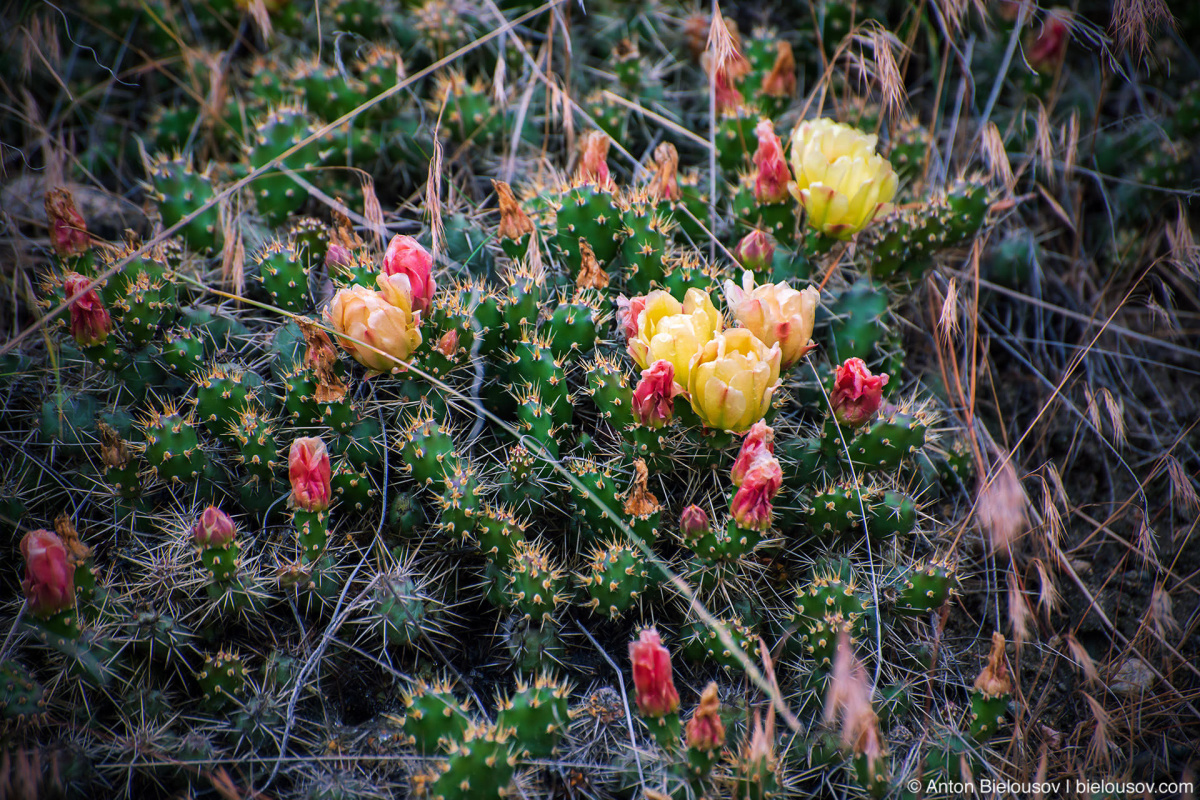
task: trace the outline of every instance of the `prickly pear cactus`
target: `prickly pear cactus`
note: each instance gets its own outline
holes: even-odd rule
[[[0,524],[9,547],[0,615],[0,797],[625,798],[930,797],[929,779],[1021,778],[1054,770],[1107,780],[1152,767],[1174,781],[1199,737],[1187,703],[1196,564],[1187,535],[1195,515],[1197,388],[1184,336],[1196,318],[1195,145],[1200,119],[1193,16],[1180,3],[1177,36],[1132,36],[1084,3],[1073,14],[998,2],[956,19],[949,4],[835,0],[775,3],[769,29],[753,4],[603,0],[586,3],[358,0],[185,3],[83,0],[60,11],[29,4],[0,35],[0,58],[22,111],[0,116],[6,155],[0,249],[9,254],[0,355]],[[1073,498],[1069,467],[1111,454],[1099,497]],[[1116,52],[1141,37],[1154,58]]]

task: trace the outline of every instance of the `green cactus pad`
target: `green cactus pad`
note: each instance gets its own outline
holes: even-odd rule
[[[514,544],[512,556],[508,559],[505,571],[506,584],[505,589],[506,599],[516,610],[539,622],[551,619],[557,609],[567,598],[563,593],[565,572],[554,564],[547,547],[539,542],[521,541]]]
[[[237,461],[250,482],[265,488],[271,486],[281,464],[276,437],[276,430],[270,418],[259,410],[251,407],[244,407],[230,426],[227,437],[238,450]]]
[[[620,362],[614,358],[604,355],[599,355],[596,360],[585,366],[588,376],[588,386],[585,391],[590,395],[602,418],[606,419],[615,430],[621,431],[634,422],[632,410],[632,388]]]
[[[591,305],[585,302],[561,302],[555,308],[547,325],[548,330],[547,339],[555,360],[569,359],[574,360],[593,351],[597,342],[597,332],[595,319],[596,311]]]
[[[897,411],[888,416],[877,419],[861,430],[849,443],[849,452],[852,461],[859,470],[895,471],[903,461],[910,458],[924,444],[926,427],[918,415]]]
[[[570,687],[566,682],[556,679],[549,674],[544,673],[529,681],[518,679],[513,691],[508,697],[498,701],[497,728],[512,731],[517,747],[527,755],[534,758],[543,758],[551,756],[570,722],[568,703]]]
[[[624,234],[624,226],[621,212],[611,191],[591,184],[585,184],[565,190],[555,201],[557,233],[553,241],[573,280],[578,276],[582,263],[582,255],[578,241],[583,240],[590,245],[600,267],[605,268],[618,254]]]
[[[304,145],[263,174],[250,185],[260,213],[273,228],[286,222],[288,215],[300,209],[307,199],[309,193],[282,170],[291,169],[310,180],[314,177],[311,170],[319,165],[323,157],[320,143],[313,141]],[[317,130],[316,124],[303,107],[285,104],[271,110],[258,120],[254,126],[253,141],[246,150],[250,165],[256,169],[264,167],[302,142]]]
[[[0,661],[0,719],[18,721],[36,716],[42,712],[45,693],[44,687],[34,679],[30,672],[14,660]]]
[[[218,712],[234,706],[239,698],[245,693],[247,680],[245,667],[240,656],[235,653],[223,650],[214,655],[205,656],[204,664],[195,676],[200,688],[203,706],[211,712]]]
[[[643,294],[662,284],[665,276],[665,258],[672,235],[673,224],[670,218],[661,214],[656,203],[643,191],[637,191],[627,201],[621,219],[624,226],[623,239],[620,250],[625,267],[624,271],[628,290],[632,294]]]
[[[206,350],[203,333],[180,327],[172,329],[165,333],[159,347],[160,358],[174,374],[186,378],[194,378],[203,370]]]
[[[732,649],[722,641],[717,629],[699,621],[690,622],[685,628],[687,635],[687,642],[684,647],[684,653],[695,660],[702,662],[706,660],[719,665],[728,670],[739,671],[743,670],[742,663],[737,654],[738,650],[753,663],[758,663],[761,655],[757,634],[753,628],[742,621],[741,617],[734,615],[719,617],[718,621],[723,624],[737,650]]]
[[[444,681],[428,682],[419,679],[411,688],[403,693],[403,701],[406,709],[403,730],[419,753],[429,754],[446,749],[462,740],[470,724],[466,706],[460,703],[453,693],[451,683]]]
[[[308,285],[309,279],[309,269],[293,245],[271,240],[257,256],[257,263],[259,278],[273,305],[285,311],[299,313],[306,311],[310,305]]]
[[[432,600],[406,569],[396,573],[385,576],[378,582],[373,593],[371,618],[385,646],[415,644],[431,626]]]
[[[591,598],[590,605],[598,614],[616,618],[633,606],[649,584],[649,574],[641,553],[631,546],[617,541],[611,541],[594,549],[589,557],[589,564],[579,575],[579,580]]]
[[[147,166],[147,173],[150,179],[150,194],[157,200],[163,224],[170,229],[189,215],[212,203],[181,228],[180,232],[190,248],[202,253],[218,250],[222,241],[218,207],[213,201],[217,194],[210,168],[198,173],[193,167],[191,154],[171,158],[164,155],[151,159]]]
[[[377,494],[370,473],[352,464],[348,459],[341,458],[333,466],[331,478],[331,496],[337,503],[337,508],[350,512],[363,512],[374,506],[374,499]]]
[[[431,418],[416,417],[412,420],[403,435],[402,446],[402,457],[414,480],[421,486],[429,486],[439,492],[443,490],[445,478],[460,462],[455,453],[455,445],[450,433],[440,427],[438,423]]]
[[[196,379],[196,414],[210,433],[228,441],[233,440],[243,414],[247,411],[255,412],[256,420],[262,409],[258,396],[263,383],[261,378],[255,373],[233,364],[218,364]]]
[[[190,484],[199,478],[207,462],[205,453],[201,450],[193,416],[181,414],[176,406],[168,404],[162,411],[152,411],[139,423],[144,439],[144,458],[155,477],[170,484]]]
[[[483,727],[472,723],[463,734],[461,741],[452,742],[448,750],[448,759],[441,767],[441,775],[428,787],[428,796],[433,800],[487,800],[491,798],[503,798],[508,796],[508,786],[512,779],[516,766],[515,744],[509,732],[492,726]]]
[[[518,545],[524,542],[526,525],[509,510],[503,507],[484,504],[477,517],[476,538],[483,553],[492,561],[498,564],[505,564],[514,554]]]
[[[478,494],[479,486],[473,470],[470,466],[456,464],[445,478],[445,489],[438,499],[440,531],[451,538],[463,541],[475,534],[481,503]]]
[[[894,584],[897,594],[895,611],[905,614],[922,614],[940,608],[957,593],[959,582],[955,566],[946,560],[935,559],[930,561],[917,564],[901,573]]]

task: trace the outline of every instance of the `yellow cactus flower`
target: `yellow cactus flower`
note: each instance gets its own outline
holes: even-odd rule
[[[692,408],[707,427],[739,433],[747,431],[769,411],[773,394],[779,383],[781,352],[778,344],[768,347],[747,328],[732,328],[718,334],[693,358],[688,383]]]
[[[698,288],[689,288],[682,304],[664,291],[653,291],[644,298],[644,304],[638,314],[636,332],[628,341],[628,350],[640,368],[647,369],[658,360],[665,360],[673,364],[676,383],[686,387],[692,357],[723,328],[723,320],[708,294]],[[639,297],[632,304],[635,308]]]
[[[390,372],[396,368],[404,369],[403,364],[423,341],[419,330],[420,315],[412,312],[411,289],[404,275],[388,276],[380,274],[376,279],[381,291],[377,292],[367,287],[356,285],[339,291],[324,314],[332,328],[340,334],[339,343],[354,358],[370,370],[377,372]],[[363,346],[351,339],[355,339],[373,346],[383,353]]]
[[[810,225],[828,235],[840,239],[847,239],[864,228],[878,215],[887,211],[896,193],[898,180],[890,162],[875,153],[877,137],[827,118],[801,122],[792,134],[790,156],[795,182],[788,187],[805,210]]]
[[[811,340],[820,292],[810,286],[799,292],[785,282],[755,286],[753,273],[746,270],[743,274],[743,286],[739,287],[730,280],[725,281],[724,288],[727,305],[735,319],[768,346],[778,344],[782,352],[781,369],[790,368],[815,346]]]

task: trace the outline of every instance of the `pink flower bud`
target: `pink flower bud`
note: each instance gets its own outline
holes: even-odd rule
[[[774,258],[775,244],[772,238],[761,230],[753,230],[741,239],[733,251],[734,256],[745,269],[758,273],[770,272]]]
[[[204,510],[192,529],[193,542],[198,546],[205,549],[212,548],[227,548],[236,538],[236,527],[232,519],[225,513],[216,507],[211,505]]]
[[[858,358],[850,358],[837,368],[833,390],[830,394],[830,403],[834,414],[839,424],[855,428],[861,426],[872,418],[883,403],[882,390],[889,380],[889,375],[872,375],[862,360]]]
[[[660,428],[672,419],[673,413],[673,398],[683,390],[674,381],[674,366],[670,361],[657,360],[647,369],[642,371],[642,377],[633,393],[632,406],[634,414],[641,424],[654,428]]]
[[[83,347],[88,347],[103,344],[113,328],[111,318],[95,289],[84,291],[91,280],[75,273],[68,273],[64,279],[64,289],[66,298],[70,304],[70,330],[77,343]]]
[[[689,749],[709,753],[720,750],[725,745],[725,730],[720,717],[720,704],[718,696],[718,688],[716,682],[710,682],[703,692],[698,705],[686,728],[686,739]]]
[[[454,330],[450,330],[441,336],[435,346],[435,349],[447,359],[453,358],[458,349],[459,341],[458,331]]]
[[[1025,44],[1025,54],[1030,65],[1038,72],[1052,72],[1064,58],[1070,38],[1073,15],[1068,9],[1056,8],[1047,12],[1040,30],[1034,38],[1032,32],[1027,36]]]
[[[332,271],[336,268],[343,268],[350,267],[353,262],[353,253],[345,246],[338,243],[330,243],[327,248],[325,259],[326,265]]]
[[[712,76],[715,93],[715,104],[718,112],[734,109],[744,105],[744,97],[737,86],[750,70],[749,62],[739,53],[735,52],[716,65],[714,75],[714,60],[711,53],[705,53],[700,60],[707,75]]]
[[[611,183],[607,161],[607,156],[611,141],[608,135],[604,131],[593,130],[585,133],[581,140],[582,153],[575,177],[578,183],[589,183],[604,187],[608,187]]]
[[[639,640],[630,643],[629,649],[635,687],[636,701],[642,714],[648,717],[660,717],[676,713],[681,701],[674,685],[669,651],[662,645],[657,629],[649,628],[641,631]]]
[[[84,218],[77,210],[71,193],[64,187],[47,191],[45,198],[45,208],[50,225],[51,242],[56,252],[61,256],[76,256],[88,251],[91,246],[91,241]]]
[[[293,440],[289,454],[289,478],[292,488],[292,493],[288,504],[292,507],[314,512],[323,511],[329,507],[331,492],[331,468],[330,459],[323,441],[316,437],[304,437]]]
[[[436,289],[435,281],[432,274],[433,262],[431,254],[411,236],[398,235],[391,240],[386,251],[383,262],[383,272],[388,276],[405,275],[408,279],[411,290],[412,308],[414,312],[427,312],[432,302]]]
[[[637,337],[639,330],[639,317],[646,305],[646,296],[638,296],[631,298],[621,295],[617,299],[617,310],[616,315],[617,321],[627,342]]]
[[[759,204],[777,204],[791,199],[788,187],[791,176],[783,151],[781,140],[775,133],[772,121],[764,119],[759,122],[755,129],[758,140],[758,146],[753,158],[756,167],[755,186],[755,198]]]
[[[693,504],[684,508],[680,516],[680,528],[681,534],[687,541],[695,541],[699,539],[710,530],[710,522],[706,511],[700,506]]]
[[[41,618],[49,617],[73,607],[74,603],[74,568],[69,558],[67,549],[59,536],[45,529],[28,532],[22,539],[20,548],[26,563],[26,575],[22,585],[25,593],[30,611]]]
[[[770,527],[773,512],[772,501],[782,486],[782,473],[780,463],[772,456],[763,451],[754,461],[746,471],[731,503],[731,513],[737,526],[748,530],[765,531]]]
[[[761,420],[752,426],[745,436],[743,443],[731,471],[731,478],[734,486],[741,486],[747,472],[755,461],[762,455],[772,456],[774,452],[774,430]]]

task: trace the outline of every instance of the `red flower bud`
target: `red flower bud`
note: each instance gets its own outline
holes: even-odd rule
[[[755,129],[758,140],[758,146],[753,158],[756,167],[755,184],[755,198],[759,204],[775,204],[787,201],[791,196],[788,189],[788,184],[792,177],[785,158],[780,138],[776,135],[771,121],[764,119],[759,122]]]
[[[292,488],[289,506],[313,512],[323,511],[329,507],[331,492],[331,468],[330,459],[323,441],[316,437],[304,437],[293,440],[289,454],[289,478]]]
[[[30,531],[23,537],[20,548],[26,563],[26,575],[22,585],[25,593],[30,611],[39,617],[48,617],[74,607],[74,567],[69,558],[67,549],[59,536],[45,529]]]
[[[236,526],[232,519],[225,513],[216,507],[211,505],[204,510],[192,529],[192,535],[194,543],[201,548],[225,548],[233,542],[236,536]]]
[[[699,506],[694,504],[688,506],[681,512],[680,521],[680,530],[683,537],[689,541],[695,541],[701,538],[705,533],[709,532],[710,526],[709,518],[705,510]]]
[[[770,527],[773,512],[772,501],[782,486],[782,471],[778,460],[763,451],[754,461],[746,471],[731,503],[731,513],[737,526],[749,530],[765,531]]]
[[[860,358],[850,358],[837,368],[833,390],[830,394],[830,403],[838,423],[854,428],[860,426],[870,420],[883,403],[882,390],[890,378],[886,374],[872,375]]]
[[[744,97],[737,86],[750,70],[749,62],[739,53],[735,52],[717,64],[714,75],[714,60],[711,53],[706,52],[701,59],[701,63],[707,74],[713,77],[716,109],[718,112],[738,108],[744,104]]]
[[[60,256],[76,256],[88,251],[92,245],[87,230],[86,222],[75,206],[71,193],[65,187],[47,191],[45,198],[45,208],[50,225],[51,243]]]
[[[84,291],[91,280],[75,273],[68,273],[64,279],[64,289],[66,298],[70,304],[70,330],[77,343],[83,347],[88,347],[103,344],[113,328],[111,318],[95,289]]]
[[[641,631],[639,640],[630,643],[629,648],[638,707],[643,715],[649,717],[661,717],[678,712],[680,699],[674,685],[669,652],[661,643],[657,629],[649,628]]]
[[[763,454],[770,456],[774,454],[774,430],[761,420],[752,426],[745,436],[743,443],[731,471],[731,478],[734,485],[739,487],[743,482],[744,478],[751,465]]]
[[[411,236],[398,235],[391,240],[386,251],[383,262],[383,272],[388,276],[405,275],[409,281],[413,311],[427,312],[432,302],[436,289],[436,285],[432,274],[433,266],[433,259],[430,253]]]
[[[705,752],[717,751],[725,746],[725,730],[719,714],[720,707],[717,684],[711,681],[702,693],[699,703],[686,729],[686,738],[689,749]]]
[[[1031,31],[1025,42],[1025,54],[1030,65],[1038,72],[1052,72],[1064,58],[1070,38],[1073,15],[1068,9],[1056,8],[1047,12],[1041,28],[1035,38]]]
[[[761,230],[753,230],[741,239],[734,249],[733,254],[743,268],[758,273],[769,272],[774,258],[775,244],[772,238]]]
[[[639,330],[639,324],[638,320],[641,313],[645,309],[646,296],[637,296],[630,299],[621,294],[617,299],[617,309],[616,316],[618,324],[627,342],[637,337]]]
[[[672,419],[673,413],[673,398],[683,390],[674,381],[674,366],[670,361],[657,360],[647,369],[642,371],[642,377],[633,393],[632,407],[635,417],[644,425],[654,428],[660,428]]]

